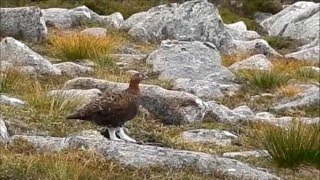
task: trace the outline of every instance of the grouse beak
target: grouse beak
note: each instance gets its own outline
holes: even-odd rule
[[[143,75],[143,80],[149,79],[148,78],[148,76],[144,74]]]

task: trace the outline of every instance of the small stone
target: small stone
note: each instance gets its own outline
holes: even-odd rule
[[[257,150],[255,151],[249,151],[235,152],[231,152],[223,153],[223,157],[231,158],[242,157],[251,157],[249,156],[258,157],[268,157],[269,155],[269,153],[265,150]]]
[[[25,105],[25,102],[19,99],[10,97],[5,95],[0,95],[0,104],[3,104],[17,107],[21,107]]]
[[[107,33],[107,30],[104,28],[95,27],[91,28],[88,28],[80,32],[83,34],[91,35],[101,37],[106,37]]]
[[[64,62],[62,63],[54,64],[54,66],[60,69],[62,73],[63,74],[71,77],[75,77],[84,76],[88,75],[93,72],[93,69],[90,67],[84,66],[71,62]]]
[[[231,140],[239,138],[237,136],[229,132],[220,130],[210,129],[197,129],[195,130],[191,130],[183,132],[182,136],[186,141],[201,142],[212,143],[223,146],[231,145]]]
[[[9,135],[7,127],[5,122],[0,115],[0,143],[5,142],[7,142],[9,139]]]
[[[269,70],[273,68],[273,67],[272,63],[268,61],[268,60],[265,56],[261,54],[256,54],[258,55],[251,56],[251,57],[241,61],[234,63],[228,68],[234,71],[243,70]]]

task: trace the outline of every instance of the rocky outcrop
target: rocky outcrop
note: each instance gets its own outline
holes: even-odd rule
[[[61,70],[52,65],[49,61],[37,53],[33,51],[28,47],[24,44],[10,37],[7,37],[2,40],[0,44],[0,50],[1,54],[0,59],[1,61],[5,61],[12,64],[16,67],[23,67],[28,66],[33,68],[35,72],[39,75],[61,75]]]
[[[72,77],[87,76],[94,71],[93,70],[91,67],[90,67],[79,65],[75,63],[71,62],[64,62],[62,63],[54,64],[55,67],[59,69],[60,69],[62,74],[65,75]]]
[[[249,41],[235,40],[235,42],[236,48],[231,50],[232,53],[237,54],[235,53],[244,54],[262,54],[268,57],[271,56],[283,56],[280,54],[269,45],[266,40],[260,39],[256,39],[254,40]]]
[[[249,57],[249,58],[246,59],[235,63],[230,66],[229,69],[233,70],[231,71],[246,70],[269,70],[273,68],[273,67],[272,63],[268,61],[268,60],[264,55],[260,54]]]
[[[3,104],[12,106],[17,107],[21,107],[25,105],[26,103],[23,101],[19,99],[0,94],[0,105]]]
[[[300,38],[312,40],[316,38],[320,28],[319,24],[320,20],[319,12],[320,10],[319,5],[320,3],[309,2],[305,2],[297,2],[287,7],[278,13],[268,18],[261,22],[261,24],[269,33],[269,35],[275,36],[279,35],[280,36],[287,36],[296,39],[300,39]]]
[[[158,86],[152,85],[145,85],[140,85],[141,95],[141,100],[140,104],[157,118],[162,119],[164,123],[169,124],[177,124],[189,122],[202,121],[204,116],[207,109],[206,104],[195,96],[191,94],[183,92],[166,90]],[[102,91],[102,92],[107,91],[121,90],[128,87],[128,83],[119,83],[96,79],[90,78],[76,78],[69,81],[64,85],[64,89],[89,89],[96,88]]]
[[[285,55],[285,57],[290,58],[294,58],[299,60],[303,60],[311,62],[318,63],[320,60],[320,51],[319,34],[314,40],[307,44],[298,48],[297,51],[289,54]]]
[[[292,99],[291,99],[287,102],[283,102],[275,104],[273,108],[276,111],[287,111],[291,109],[300,108],[310,107],[315,106],[315,107],[320,106],[320,98],[319,93],[320,95],[320,90],[319,86],[313,86],[303,91],[298,94]]]
[[[84,6],[80,6],[73,9],[55,8],[44,9],[42,10],[47,25],[50,26],[58,28],[74,28],[86,23],[94,23],[98,24],[102,26],[106,26],[118,28],[123,24],[123,18],[121,14],[117,12],[109,16],[101,16],[89,9],[88,7]]]
[[[102,92],[98,89],[88,89],[84,90],[78,89],[71,89],[67,90],[55,90],[49,91],[47,95],[51,97],[59,98],[66,99],[64,100],[72,99],[76,101],[78,101],[82,103],[87,103],[96,98],[102,95]]]
[[[307,124],[315,124],[320,123],[320,118],[318,117],[296,117],[298,118],[286,116],[282,117],[276,117],[272,114],[268,112],[259,112],[261,113],[257,113],[253,119],[254,121],[259,122],[267,123],[281,127],[287,127],[294,122],[299,122]]]
[[[91,17],[90,13],[89,13],[82,11],[78,11],[61,8],[51,8],[47,9],[43,9],[42,11],[44,15],[45,21],[48,27],[63,28],[73,28],[81,25],[81,23],[87,22],[89,21]]]
[[[227,24],[226,26],[228,30],[231,34],[234,39],[237,40],[250,40],[257,39],[261,37],[257,32],[249,30],[248,32],[247,27],[243,21],[241,21],[231,24]]]
[[[68,148],[85,148],[99,153],[107,160],[116,160],[127,166],[132,166],[140,168],[154,166],[165,166],[169,168],[179,168],[190,167],[204,173],[211,173],[216,172],[230,178],[241,177],[244,179],[279,179],[278,177],[262,171],[253,168],[239,161],[231,159],[219,157],[203,153],[165,148],[153,146],[135,144],[123,142],[111,141],[103,137],[99,132],[93,131],[88,131],[62,138],[37,136],[13,136],[13,139],[20,138],[25,139],[34,145],[39,150],[59,151]]]
[[[124,18],[120,12],[116,12],[112,14],[107,16],[99,16],[103,18],[103,23],[101,24],[109,25],[107,26],[112,27],[116,29],[117,29],[121,28],[124,22]]]
[[[170,39],[185,40],[207,41],[212,43],[222,52],[227,52],[232,48],[234,48],[233,40],[231,35],[227,30],[220,16],[217,8],[206,0],[193,0],[177,5],[179,4],[162,5],[152,8],[145,12],[140,13],[129,18],[124,24],[128,28],[132,26],[129,31],[129,34],[138,40],[143,41],[159,41],[170,38]]]
[[[231,141],[238,138],[237,136],[227,131],[211,129],[194,129],[196,130],[191,130],[183,132],[182,135],[183,139],[184,139],[189,142],[191,141],[193,142],[212,143],[223,146],[231,145]]]
[[[252,113],[251,109],[245,106],[236,108],[233,110],[230,109],[224,106],[219,104],[214,101],[211,101],[207,102],[208,106],[208,110],[205,117],[208,118],[213,119],[219,122],[231,124],[233,124],[244,121],[249,121],[253,119]]]
[[[43,15],[42,14],[40,8],[36,7],[20,7],[16,8],[0,8],[0,36],[4,37],[8,36],[18,38],[23,38],[29,41],[34,42],[38,42],[46,39],[48,34]]]
[[[196,41],[191,42],[171,40],[164,40],[159,48],[150,54],[146,60],[147,64],[151,64],[154,72],[159,73],[159,79],[169,80],[173,80],[174,89],[188,92],[205,99],[213,99],[220,98],[223,93],[228,93],[228,91],[234,91],[237,86],[233,82],[236,76],[225,67],[221,65],[221,60],[220,55],[217,49],[213,44]]]

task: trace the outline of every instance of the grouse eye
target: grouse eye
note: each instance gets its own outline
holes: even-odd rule
[[[140,73],[139,78],[143,78],[142,73],[141,75]]]

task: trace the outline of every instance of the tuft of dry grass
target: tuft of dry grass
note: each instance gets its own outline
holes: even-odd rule
[[[61,36],[55,35],[49,38],[49,42],[52,46],[52,51],[54,56],[63,60],[67,61],[86,59],[96,59],[106,55],[114,51],[118,47],[121,42],[121,39],[113,36],[101,37],[91,35],[87,35],[78,33],[67,35]]]
[[[278,88],[278,90],[282,96],[289,98],[296,96],[296,95],[302,91],[303,90],[299,87],[294,85],[285,85],[287,86],[282,86]]]
[[[16,85],[22,82],[20,81],[23,76],[23,74],[17,70],[13,69],[7,69],[6,71],[2,72],[0,72],[0,93],[6,93],[14,90]]]
[[[28,143],[22,140],[18,140],[8,146],[0,146],[0,179],[23,179],[27,177],[30,179],[84,179],[88,180],[103,179],[200,179],[225,179],[225,177],[221,174],[213,172],[208,174],[205,174],[198,172],[191,168],[170,169],[170,168],[159,166],[141,168],[125,167],[118,162],[111,160],[106,160],[100,155],[92,151],[87,151],[72,149],[65,150],[60,152],[46,152],[44,153],[38,152]]]
[[[274,67],[273,66],[273,71],[280,72],[285,72],[291,74],[295,74],[296,71],[301,67],[310,65],[310,63],[306,61],[291,59],[281,58],[280,57],[271,59],[270,60]]]
[[[250,54],[232,54],[230,55],[222,55],[221,58],[221,62],[223,66],[228,67],[235,63],[239,61],[241,61],[250,57]]]

